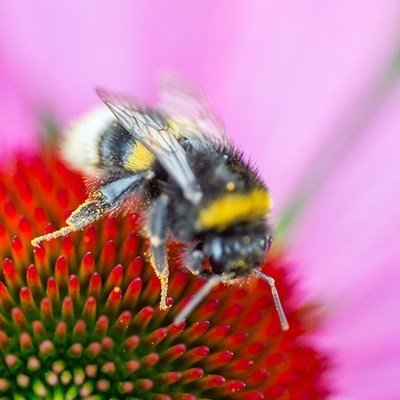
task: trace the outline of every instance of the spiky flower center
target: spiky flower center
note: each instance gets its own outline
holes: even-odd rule
[[[106,218],[82,231],[33,249],[30,244],[32,237],[62,226],[70,213],[86,196],[82,179],[67,169],[49,149],[45,148],[41,153],[33,156],[19,156],[0,172],[0,251],[3,260],[0,277],[0,398],[9,399],[215,399],[323,399],[327,393],[320,380],[327,364],[325,358],[304,343],[306,311],[297,307],[285,274],[286,267],[281,258],[275,257],[265,267],[277,280],[282,299],[289,311],[290,332],[281,332],[269,290],[265,283],[254,279],[239,286],[219,286],[190,317],[186,323],[174,324],[172,319],[203,283],[179,266],[179,246],[175,245],[170,248],[171,279],[169,293],[175,304],[168,311],[158,311],[160,285],[146,258],[147,241],[140,233],[140,221],[136,215]]]

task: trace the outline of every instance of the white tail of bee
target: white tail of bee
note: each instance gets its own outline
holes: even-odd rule
[[[264,274],[262,272],[257,269],[253,269],[254,273],[260,278],[265,281],[270,285],[273,299],[280,321],[280,324],[283,331],[287,331],[289,329],[289,325],[279,297],[278,292],[275,285],[275,280],[271,277]]]

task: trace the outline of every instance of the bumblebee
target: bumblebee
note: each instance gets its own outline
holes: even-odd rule
[[[271,242],[271,229],[268,219],[272,204],[270,192],[254,169],[228,138],[222,125],[203,94],[194,84],[175,74],[169,73],[162,76],[159,83],[161,100],[158,108],[151,108],[142,102],[101,89],[97,93],[106,106],[91,112],[71,127],[62,144],[62,154],[69,165],[89,176],[96,177],[97,186],[89,192],[88,199],[74,211],[66,221],[66,226],[55,232],[35,238],[32,243],[35,247],[41,242],[59,237],[81,229],[111,212],[117,212],[124,208],[132,197],[140,198],[146,217],[146,231],[150,244],[149,253],[152,266],[161,283],[160,309],[167,309],[168,274],[169,275],[166,244],[170,236],[185,245],[184,265],[192,273],[208,281],[176,317],[176,321],[182,321],[218,283],[255,274],[270,285],[274,302],[279,316],[282,329],[287,330],[289,326],[280,302],[273,279],[259,271],[258,266],[263,264]]]

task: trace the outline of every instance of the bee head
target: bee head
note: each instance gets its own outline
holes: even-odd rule
[[[245,234],[222,235],[220,236],[215,235],[208,237],[205,241],[204,251],[209,260],[213,273],[217,274],[228,273],[233,273],[237,276],[247,275],[252,272],[252,269],[263,264],[270,245],[270,236],[264,232],[249,232]]]

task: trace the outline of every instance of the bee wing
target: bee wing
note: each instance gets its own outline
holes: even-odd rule
[[[184,150],[160,113],[143,105],[128,97],[113,94],[102,89],[97,89],[97,93],[103,101],[111,110],[122,125],[154,155],[171,177],[181,188],[186,198],[195,203],[199,202],[202,196],[200,188],[190,167]]]
[[[223,142],[229,142],[230,141],[226,134],[224,125],[215,113],[209,102],[199,87],[192,82],[175,72],[168,71],[160,75],[159,80],[160,97],[161,101],[159,109],[169,117],[178,127],[183,135],[191,137],[196,137],[200,139],[212,139]]]

